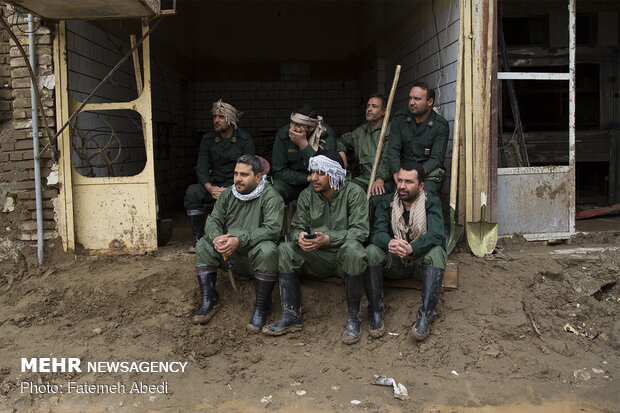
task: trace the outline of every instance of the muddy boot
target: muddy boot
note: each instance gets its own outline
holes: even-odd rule
[[[196,268],[196,272],[200,289],[202,296],[202,304],[198,313],[192,319],[192,324],[203,324],[209,321],[219,308],[219,295],[215,289],[217,274],[217,270],[212,267],[201,267]]]
[[[365,291],[368,302],[369,330],[371,337],[376,338],[382,337],[385,332],[385,327],[383,321],[383,266],[368,266],[365,273]]]
[[[287,333],[301,330],[302,326],[301,303],[301,297],[300,282],[298,274],[294,273],[281,273],[279,277],[282,312],[281,319],[276,323],[263,327],[262,332],[267,335],[278,336]]]
[[[423,267],[422,291],[421,289],[422,304],[418,310],[418,319],[412,330],[412,338],[416,341],[421,341],[425,340],[430,332],[430,326],[437,315],[437,305],[439,301],[444,273],[443,269],[435,267]]]
[[[343,336],[343,342],[346,344],[353,344],[359,341],[361,333],[361,323],[360,306],[363,289],[364,279],[364,273],[360,273],[359,275],[352,276],[345,273],[345,282],[346,296],[348,311],[348,317]]]
[[[192,210],[187,213],[194,213],[191,215],[189,215],[191,226],[192,232],[194,236],[194,240],[193,247],[195,252],[195,247],[197,242],[204,236],[205,216],[202,212],[196,210]]]
[[[254,312],[250,323],[246,325],[246,331],[253,333],[259,333],[266,323],[270,313],[271,296],[273,288],[278,275],[272,274],[257,273],[255,275],[255,297]]]

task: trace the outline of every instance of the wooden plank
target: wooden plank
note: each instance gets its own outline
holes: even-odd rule
[[[71,20],[80,19],[85,20],[100,19],[121,18],[152,17],[160,12],[160,0],[44,0],[12,0],[11,3],[23,9],[45,18],[59,20]]]

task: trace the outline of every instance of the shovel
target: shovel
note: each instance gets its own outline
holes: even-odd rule
[[[486,216],[486,203],[481,204],[481,216],[479,222],[468,222],[466,225],[466,231],[468,244],[472,252],[478,257],[482,257],[493,252],[497,243],[498,233],[497,223],[490,223],[485,220]]]

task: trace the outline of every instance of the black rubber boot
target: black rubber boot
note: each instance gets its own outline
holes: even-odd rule
[[[267,321],[270,313],[271,297],[272,291],[276,281],[267,281],[255,278],[255,296],[254,312],[251,321],[246,327],[246,331],[253,333],[259,333]]]
[[[189,215],[191,226],[192,232],[194,236],[194,247],[197,242],[204,236],[205,216],[204,214],[199,214],[195,215]]]
[[[383,266],[368,266],[365,273],[365,291],[368,302],[369,330],[371,337],[376,338],[382,337],[385,332],[385,327],[383,321],[383,312],[384,308],[383,303]]]
[[[299,276],[295,273],[281,273],[279,277],[280,290],[282,309],[282,314],[280,320],[273,324],[263,327],[262,332],[267,335],[278,336],[290,332],[298,331],[302,329],[301,300],[301,293]]]
[[[439,301],[444,273],[443,269],[435,267],[423,267],[422,291],[421,289],[422,304],[418,310],[418,319],[412,330],[412,338],[416,341],[422,341],[426,339],[430,332],[430,328],[431,324],[437,315],[437,305]]]
[[[348,317],[343,336],[343,342],[346,344],[353,344],[359,341],[361,333],[361,325],[360,306],[364,282],[364,273],[360,273],[359,275],[353,276],[345,274],[345,282],[346,296],[348,311]]]
[[[200,289],[202,296],[202,303],[198,313],[192,319],[192,324],[203,324],[208,322],[219,309],[219,295],[215,289],[215,287],[217,276],[217,271],[212,271],[208,272],[202,267],[196,269],[197,276]]]

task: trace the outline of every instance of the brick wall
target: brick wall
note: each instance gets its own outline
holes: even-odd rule
[[[408,96],[412,83],[419,80],[427,82],[436,88],[436,95],[435,108],[439,114],[448,120],[450,125],[450,133],[445,165],[449,176],[451,162],[452,131],[455,109],[456,81],[458,50],[459,18],[458,1],[449,9],[436,16],[437,30],[432,19],[407,41],[389,53],[385,58],[386,62],[385,73],[385,90],[389,92],[392,82],[396,64],[402,65],[400,77],[393,104],[393,112],[403,109],[407,109]],[[449,177],[444,181],[444,191],[449,187]]]
[[[3,79],[2,90],[11,90],[13,126],[3,140],[0,155],[0,161],[2,168],[0,179],[0,200],[4,206],[3,212],[19,233],[19,240],[36,240],[36,218],[34,170],[34,157],[32,145],[32,116],[30,92],[30,81],[26,64],[14,42],[10,39],[8,49],[8,56],[4,56],[8,61],[10,69],[10,78]],[[55,123],[54,97],[53,90],[52,41],[50,29],[36,22],[35,40],[36,44],[36,64],[37,82],[45,110],[44,114],[39,113],[40,131],[44,130],[42,116],[46,116],[48,123],[53,130]],[[40,160],[41,164],[44,238],[48,239],[57,237],[56,225],[54,215],[53,200],[59,195],[56,187],[47,185],[46,177],[52,172],[53,161],[51,151],[46,151]],[[17,15],[9,5],[6,11],[7,19],[28,55],[28,37],[26,15]],[[42,149],[48,142],[47,138],[42,138],[39,143]]]
[[[285,81],[263,82],[202,82],[196,83],[196,102],[195,107],[196,129],[202,131],[212,130],[211,106],[213,102],[220,98],[231,103],[245,114],[238,125],[252,135],[255,142],[257,154],[271,160],[271,150],[276,131],[283,125],[288,124],[291,110],[307,102],[323,117],[325,122],[335,130],[338,135],[354,128],[364,121],[356,81],[346,80],[335,80],[331,81]]]
[[[9,42],[9,34],[2,27],[0,30],[0,121],[8,120],[12,118],[12,86],[10,70],[10,60],[9,51],[10,47]],[[6,6],[2,6],[0,8],[0,12],[5,18],[7,14]]]

